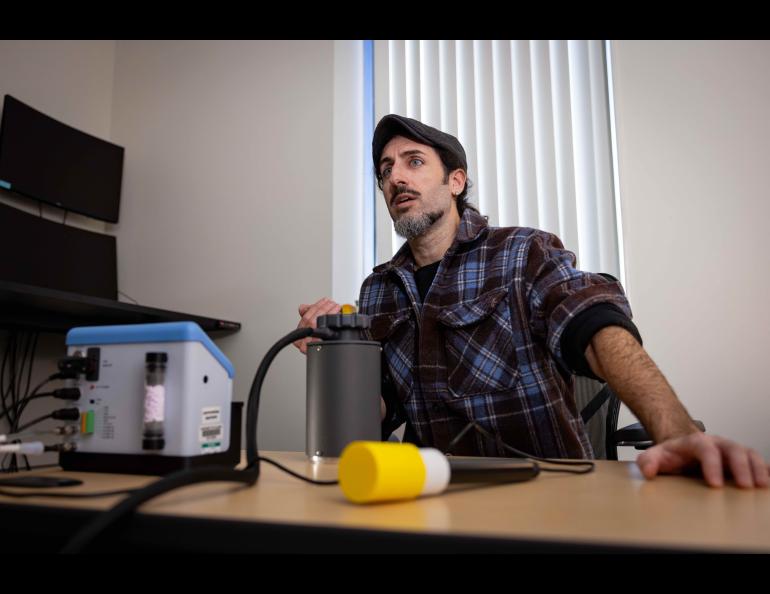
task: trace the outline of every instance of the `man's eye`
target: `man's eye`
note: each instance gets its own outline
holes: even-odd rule
[[[423,164],[423,162],[422,160],[418,158],[415,158],[410,161],[410,164],[414,165],[415,163],[419,164]]]
[[[391,172],[391,168],[389,167],[386,168],[381,171],[381,176],[384,178],[390,177],[389,176]]]

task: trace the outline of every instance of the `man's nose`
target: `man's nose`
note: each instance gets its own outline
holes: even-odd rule
[[[408,168],[403,165],[399,164],[394,164],[391,169],[390,182],[395,186],[405,185],[409,185]]]

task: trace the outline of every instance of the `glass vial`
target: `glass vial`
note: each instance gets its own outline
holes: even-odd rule
[[[166,366],[168,358],[166,352],[147,352],[146,356],[145,369],[145,388],[144,411],[143,438],[142,447],[146,450],[161,450],[165,447],[164,432],[165,386],[165,378]]]

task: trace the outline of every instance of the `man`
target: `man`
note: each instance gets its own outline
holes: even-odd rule
[[[620,283],[574,269],[574,257],[554,235],[529,228],[490,228],[476,209],[467,204],[467,163],[464,149],[456,138],[412,119],[389,114],[379,122],[373,137],[373,158],[378,181],[397,232],[408,240],[390,262],[377,266],[361,286],[360,312],[372,316],[370,338],[383,344],[383,431],[385,435],[406,421],[405,440],[460,455],[507,456],[499,441],[540,457],[590,458],[594,456],[573,396],[573,373],[603,379],[636,415],[657,445],[639,455],[638,464],[645,477],[677,472],[699,464],[709,486],[721,486],[728,471],[740,487],[768,487],[768,466],[758,453],[726,439],[700,432],[643,346]],[[340,306],[327,298],[300,308],[300,327],[314,327],[317,316],[338,312]],[[461,433],[472,420],[496,437],[492,441],[476,431]],[[307,340],[296,344],[305,353]]]

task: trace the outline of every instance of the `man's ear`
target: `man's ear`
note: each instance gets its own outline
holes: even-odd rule
[[[457,169],[451,172],[449,179],[450,189],[453,195],[459,195],[464,190],[467,179],[467,176],[465,171],[461,169]]]

